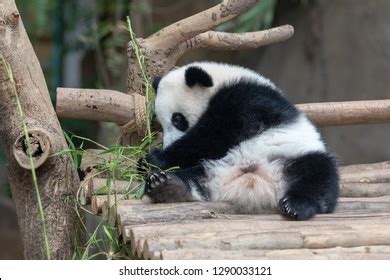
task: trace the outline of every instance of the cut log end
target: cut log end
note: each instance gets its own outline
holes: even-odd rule
[[[33,166],[31,166],[30,157],[27,142],[26,135],[23,133],[18,137],[14,143],[13,148],[13,154],[16,160],[21,167],[25,169],[30,170],[34,168],[38,168],[45,163],[50,154],[51,150],[51,145],[50,140],[46,133],[42,131],[38,130],[30,130],[28,134],[29,141],[29,145],[31,149],[31,154],[33,161]]]

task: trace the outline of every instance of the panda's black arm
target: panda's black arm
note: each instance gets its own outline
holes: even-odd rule
[[[166,148],[162,150],[159,149],[154,151],[148,155],[147,160],[150,164],[155,165],[162,169],[165,169],[176,166],[183,168],[194,166],[198,164],[202,160],[216,159],[221,158],[237,143],[238,143],[236,134],[239,135],[241,129],[237,128],[232,131],[227,128],[221,127],[213,127],[213,125],[206,126],[200,125],[193,128],[189,132]],[[230,121],[230,126],[233,124]]]
[[[276,126],[290,121],[298,116],[298,110],[290,103],[275,89],[244,80],[228,86],[222,87],[210,102],[208,108],[196,124],[179,139],[163,150],[158,150],[149,155],[149,162],[158,166],[163,169],[175,166],[186,167],[193,166],[197,164],[202,160],[218,159],[223,157],[228,151],[240,143],[260,133],[268,128]]]

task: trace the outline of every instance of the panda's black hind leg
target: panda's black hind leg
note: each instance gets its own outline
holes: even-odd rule
[[[284,175],[287,181],[287,189],[285,195],[279,200],[279,207],[284,214],[293,218],[300,220],[306,220],[319,213],[328,213],[333,211],[336,205],[339,192],[339,179],[336,161],[328,154],[320,152],[313,152],[287,161],[284,170]]]

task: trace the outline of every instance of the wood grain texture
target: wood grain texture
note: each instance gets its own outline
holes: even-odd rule
[[[139,204],[123,201],[118,204],[119,225],[122,230],[124,242],[130,243],[133,254],[145,258],[153,258],[154,254],[163,250],[194,249],[238,250],[253,249],[270,249],[329,248],[340,246],[349,247],[368,245],[388,245],[390,230],[390,195],[376,198],[341,198],[335,213],[331,214],[317,215],[314,219],[299,222],[290,220],[279,214],[249,215],[237,215],[235,211],[229,204],[221,203],[186,203],[164,204]]]
[[[313,104],[304,104],[298,105],[298,108],[303,111],[314,124],[319,127],[369,124],[380,123],[390,123],[390,100],[364,100],[360,101],[336,102],[328,102]]]
[[[390,253],[390,246],[385,246],[360,246],[347,248],[343,247],[338,247],[326,249],[295,249],[273,250],[237,250],[233,251],[206,249],[189,249],[167,250],[163,250],[160,252],[152,252],[151,259],[178,260],[189,260],[193,259],[214,260],[226,259],[237,260],[251,260],[255,259],[260,260],[305,260],[309,259],[314,260],[363,260],[367,259],[372,260],[388,260]]]
[[[116,91],[111,90],[83,89],[57,88],[57,100],[56,111],[59,118],[85,119],[95,121],[100,121],[113,122],[119,124],[124,124],[135,118],[134,111],[134,103],[133,96]]]
[[[69,206],[68,198],[74,197],[80,184],[71,156],[67,154],[60,156],[45,156],[68,149],[63,133],[53,107],[43,73],[38,60],[28,37],[14,0],[1,0],[0,5],[0,57],[0,111],[0,135],[8,166],[10,184],[13,198],[15,202],[24,246],[24,258],[29,259],[46,259],[42,223],[39,216],[37,197],[32,181],[30,164],[20,164],[26,160],[27,155],[23,156],[26,150],[22,128],[22,120],[16,104],[15,94],[18,95],[31,137],[30,142],[34,152],[35,164],[41,166],[36,170],[42,203],[44,210],[47,233],[52,259],[68,259],[72,257],[78,221],[74,208]],[[16,84],[16,93],[7,70],[6,63],[12,68],[12,75]],[[18,149],[17,153],[13,153],[14,149]],[[15,154],[19,161],[15,160]]]
[[[69,89],[61,88],[57,90],[57,113],[60,118],[72,118],[99,121],[113,122],[122,125],[134,120],[135,116],[135,105],[134,96],[140,99],[145,98],[132,94],[127,95],[119,92],[106,90],[76,89]],[[298,108],[307,115],[310,120],[318,127],[325,127],[355,125],[369,124],[390,123],[390,99],[383,100],[371,100],[319,103],[296,104]],[[143,106],[144,102],[138,102],[139,106]],[[229,45],[233,48],[239,46]]]

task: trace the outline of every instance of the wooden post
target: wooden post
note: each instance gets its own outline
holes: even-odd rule
[[[29,259],[45,259],[47,256],[45,252],[43,228],[38,209],[37,194],[32,183],[31,168],[25,142],[25,135],[22,129],[22,119],[18,110],[16,100],[16,94],[19,98],[29,132],[30,144],[39,187],[42,204],[44,210],[50,254],[52,259],[68,259],[72,257],[78,219],[74,210],[72,200],[80,183],[71,157],[67,155],[52,157],[48,156],[67,148],[63,133],[52,105],[46,83],[38,60],[35,54],[22,22],[14,0],[2,0],[0,4],[0,54],[2,58],[0,64],[0,135],[8,164],[9,180],[14,201],[16,205],[19,223],[24,245],[24,258]],[[12,74],[15,84],[11,79],[8,65],[12,70]]]

